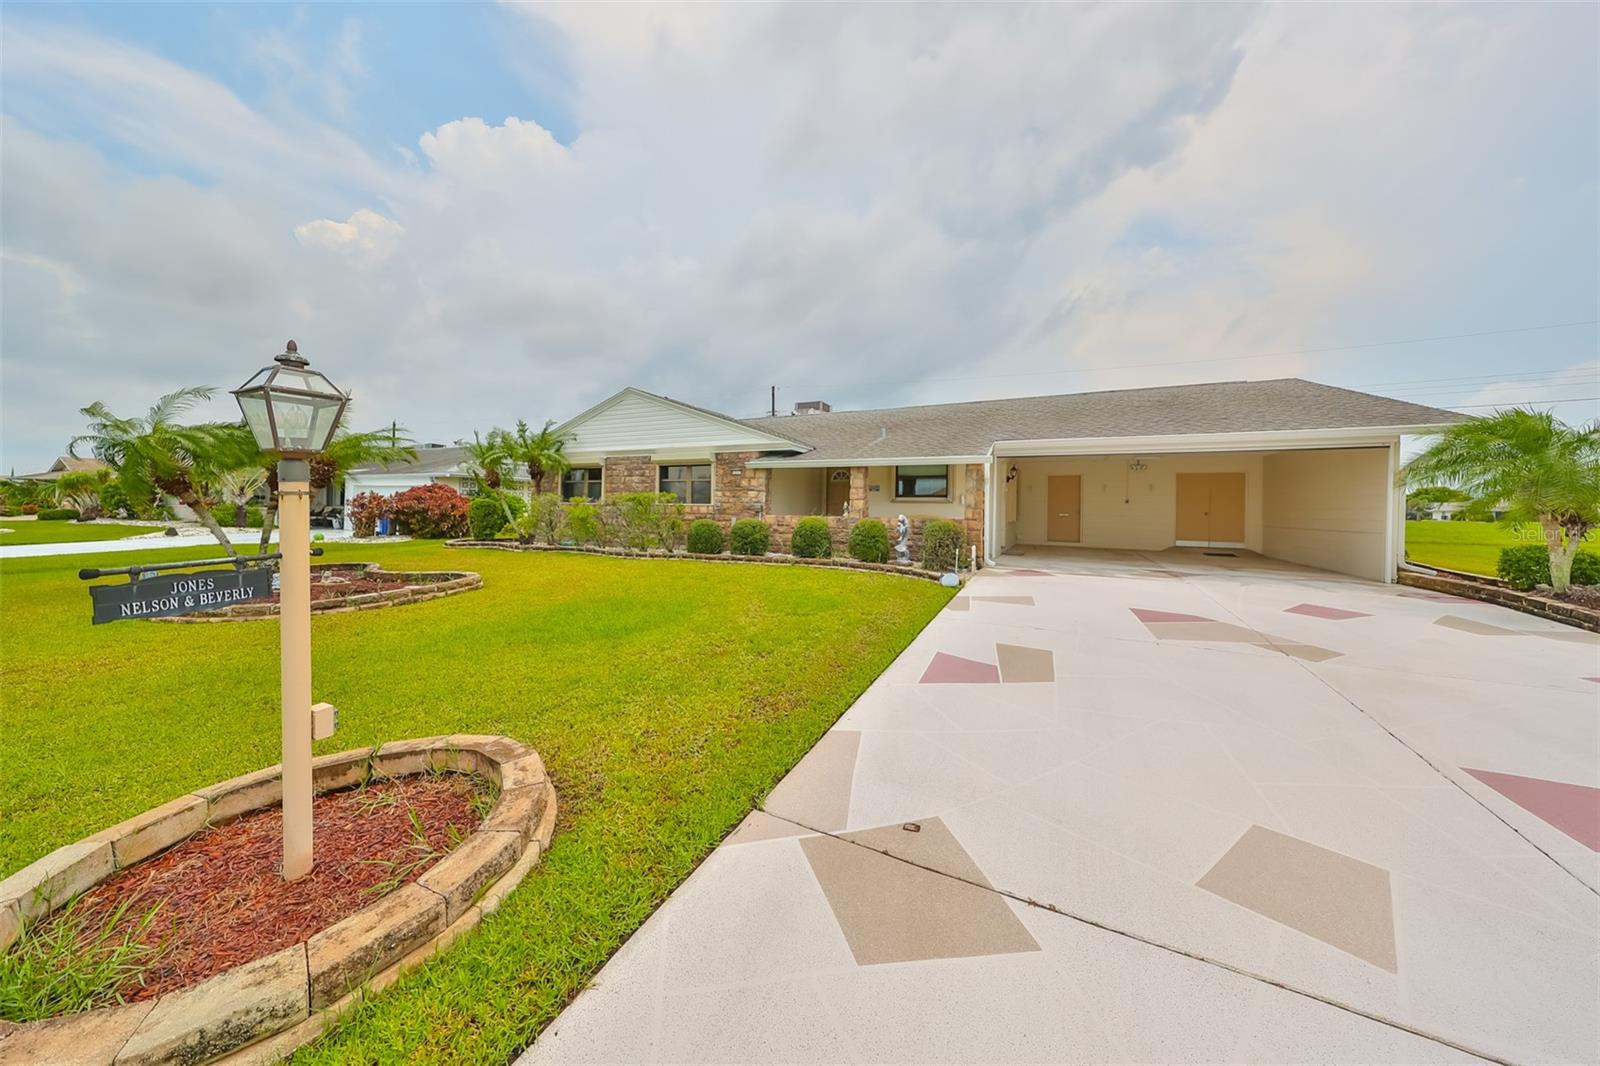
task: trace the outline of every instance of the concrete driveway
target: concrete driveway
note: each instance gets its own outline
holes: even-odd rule
[[[523,1062],[691,1062],[1442,1061],[1593,1062],[1600,1058],[1600,649],[1591,635],[1499,608],[1237,556],[1174,553],[1031,553],[1010,571],[987,570],[944,610],[753,814],[631,939],[528,1053]]]

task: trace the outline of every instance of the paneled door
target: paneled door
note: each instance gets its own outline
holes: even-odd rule
[[[843,515],[849,498],[850,486],[850,471],[846,469],[828,470],[826,514],[832,516]]]
[[[1047,540],[1054,542],[1079,542],[1081,538],[1081,477],[1077,475],[1048,476],[1047,495]]]
[[[1180,542],[1233,545],[1242,544],[1245,538],[1245,474],[1226,472],[1222,473],[1179,473],[1176,477],[1176,540]]]

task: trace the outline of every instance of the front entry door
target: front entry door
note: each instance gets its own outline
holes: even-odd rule
[[[829,470],[828,475],[826,509],[825,514],[832,516],[843,516],[850,490],[850,473],[848,469],[843,470]]]
[[[1078,542],[1081,538],[1081,479],[1079,475],[1049,476],[1047,492],[1048,517],[1047,522],[1047,540],[1054,542]]]
[[[1240,545],[1245,537],[1245,475],[1241,473],[1181,473],[1176,476],[1176,540],[1181,543]]]

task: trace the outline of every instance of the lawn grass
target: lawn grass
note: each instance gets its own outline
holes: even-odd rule
[[[159,527],[71,521],[42,521],[35,519],[20,520],[0,516],[0,546],[51,543],[86,542],[119,539],[140,534],[159,532]]]
[[[395,569],[472,569],[484,575],[484,589],[417,605],[315,618],[315,697],[341,707],[340,733],[316,746],[319,754],[402,737],[461,732],[510,734],[541,752],[560,795],[557,836],[545,862],[474,932],[364,1005],[324,1039],[298,1053],[297,1063],[504,1063],[532,1040],[623,941],[916,635],[953,593],[935,584],[892,576],[808,569],[463,549],[413,541],[398,545],[327,545],[329,560],[373,560]],[[136,622],[90,627],[90,603],[76,568],[136,561],[116,556],[0,560],[0,683],[6,752],[0,768],[0,877],[52,849],[197,787],[278,761],[277,630],[273,620],[190,626]],[[196,548],[137,553],[137,561],[194,557]]]
[[[1495,577],[1501,548],[1543,543],[1538,525],[1471,521],[1407,520],[1405,534],[1405,558],[1416,563]],[[1592,533],[1586,542],[1586,550],[1595,550],[1592,542],[1596,539]]]

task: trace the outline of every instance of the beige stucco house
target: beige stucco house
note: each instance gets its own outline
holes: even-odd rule
[[[1295,378],[1044,396],[858,411],[830,411],[823,405],[801,405],[801,413],[744,420],[628,387],[560,426],[573,467],[562,483],[563,495],[595,497],[638,491],[675,491],[691,513],[725,521],[752,515],[771,522],[779,545],[801,516],[825,515],[840,535],[859,519],[909,516],[915,542],[925,521],[939,517],[963,523],[981,564],[994,564],[1017,545],[1153,550],[1182,545],[1244,548],[1268,557],[1389,582],[1403,556],[1404,500],[1397,482],[1400,438],[1461,420],[1456,413]],[[468,476],[457,448],[423,454],[428,479],[455,483]],[[422,470],[353,471],[351,491],[389,491]]]

